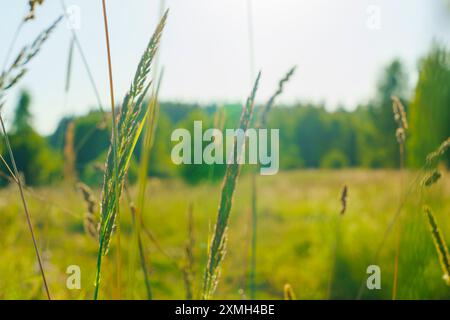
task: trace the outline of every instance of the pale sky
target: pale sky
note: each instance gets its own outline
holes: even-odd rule
[[[265,101],[275,89],[278,79],[293,65],[298,65],[298,71],[283,95],[281,102],[309,101],[324,102],[331,110],[342,104],[351,109],[361,102],[367,101],[373,94],[376,82],[383,66],[396,57],[403,59],[411,73],[413,83],[418,61],[430,48],[433,39],[448,46],[450,38],[450,12],[442,0],[252,0],[255,59],[255,68],[262,71],[262,80],[258,96],[258,101]],[[160,63],[166,69],[160,99],[202,103],[219,102],[244,102],[251,86],[247,0],[167,0],[164,5],[170,8],[168,23],[163,36]],[[11,121],[11,112],[16,102],[19,88],[28,88],[33,96],[32,110],[38,130],[47,134],[53,131],[61,117],[72,114],[83,114],[96,105],[96,100],[79,55],[75,52],[71,90],[66,103],[64,89],[70,34],[65,24],[61,24],[45,45],[43,50],[30,66],[30,71],[17,89],[11,91],[7,98],[6,118]],[[128,87],[141,54],[154,30],[159,14],[160,0],[107,0],[109,16],[114,78],[116,90],[116,101],[121,101]],[[78,34],[90,65],[104,104],[109,109],[107,66],[105,57],[104,34],[100,0],[65,0],[67,5],[76,5],[80,10],[81,25]],[[0,0],[0,61],[2,66],[15,29],[26,12],[28,0]],[[20,35],[14,53],[31,40],[61,13],[60,0],[46,0],[44,5],[37,10],[37,19],[26,26]]]

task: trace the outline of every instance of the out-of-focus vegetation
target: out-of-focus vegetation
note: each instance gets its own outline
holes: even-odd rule
[[[257,177],[259,201],[259,214],[256,280],[256,299],[283,299],[283,285],[291,283],[298,299],[356,298],[360,287],[367,280],[366,267],[376,263],[382,268],[381,290],[365,291],[362,298],[391,299],[391,294],[396,236],[390,234],[377,261],[374,257],[383,235],[398,206],[400,173],[396,171],[348,170],[302,170],[282,173],[268,177]],[[191,186],[177,179],[152,178],[149,182],[144,219],[144,228],[149,228],[158,242],[157,247],[144,231],[142,237],[146,255],[150,260],[150,279],[155,299],[185,299],[182,268],[185,264],[185,246],[188,233],[188,205],[193,202],[194,232],[194,296],[199,297],[206,258],[210,225],[214,221],[220,194],[220,182]],[[86,208],[81,195],[72,186],[41,187],[26,194],[32,212],[44,258],[51,291],[55,299],[92,299],[98,242],[83,230],[83,218]],[[404,226],[402,236],[397,299],[449,299],[450,292],[444,281],[422,204],[426,203],[433,208],[444,238],[449,242],[450,232],[449,202],[450,182],[448,172],[443,172],[444,176],[439,183],[408,198],[401,217]],[[33,256],[16,189],[12,186],[0,191],[0,208],[2,215],[3,230],[0,234],[0,249],[4,263],[0,263],[0,298],[45,298],[40,277]],[[248,295],[248,269],[250,265],[248,254],[250,235],[249,229],[251,177],[247,174],[242,176],[238,185],[229,227],[228,248],[216,294],[217,298],[238,299]],[[123,271],[122,298],[146,298],[144,277],[139,265],[130,213],[127,203],[123,201],[121,213]],[[116,245],[105,262],[100,298],[117,298],[115,263]],[[81,269],[81,290],[66,289],[66,268],[70,265],[79,265]],[[348,185],[347,211],[340,217],[340,192],[344,184]],[[338,218],[340,218],[339,241],[336,251],[336,267],[332,270]],[[409,182],[417,173],[409,172],[406,177]],[[94,189],[94,194],[98,196],[100,189]],[[129,190],[135,196],[136,188]]]
[[[416,168],[422,166],[426,155],[450,134],[450,63],[450,51],[436,43],[419,63],[419,78],[415,88],[408,88],[408,75],[401,61],[395,59],[381,73],[375,96],[368,102],[359,106],[353,112],[340,108],[334,111],[328,111],[325,106],[308,103],[300,103],[293,105],[281,105],[271,111],[267,127],[280,129],[280,164],[282,171],[302,168],[331,168],[336,169],[350,167],[377,168],[394,168],[399,166],[399,153],[395,136],[396,124],[393,116],[391,95],[399,96],[406,108],[409,124],[406,153],[407,165]],[[67,117],[62,119],[56,131],[49,137],[41,137],[33,128],[29,109],[31,97],[25,92],[18,102],[14,123],[11,129],[11,142],[15,151],[19,169],[25,176],[27,183],[32,185],[50,183],[64,176],[62,162],[69,124],[74,122],[73,152],[76,174],[82,181],[92,185],[100,185],[103,175],[101,171],[109,144],[109,115],[96,111],[80,117]],[[193,132],[193,120],[203,120],[203,129],[221,126],[217,122],[218,109],[222,110],[222,128],[234,128],[239,119],[242,105],[237,104],[201,106],[194,104],[163,102],[160,107],[160,114],[148,172],[148,176],[167,177],[180,176],[191,184],[204,180],[222,178],[225,165],[191,165],[175,166],[170,159],[171,144],[170,135],[175,128],[185,128]],[[137,147],[128,177],[134,182],[141,149]],[[445,161],[450,165],[450,157]]]

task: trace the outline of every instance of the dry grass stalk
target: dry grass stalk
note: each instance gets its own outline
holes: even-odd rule
[[[241,166],[237,158],[241,155],[242,150],[238,150],[237,142],[235,138],[234,145],[234,161],[228,164],[223,182],[220,199],[217,218],[209,251],[207,266],[205,271],[202,295],[202,299],[208,299],[212,297],[218,282],[220,274],[220,267],[226,251],[227,231],[229,217],[232,205],[234,193]],[[258,86],[261,73],[259,73],[251,93],[243,109],[240,121],[239,129],[246,131],[249,127],[252,118],[256,93]]]
[[[102,0],[103,17],[105,34],[109,82],[109,91],[110,95],[112,123],[111,146],[112,161],[110,163],[113,169],[114,180],[119,182],[118,163],[118,143],[119,139],[118,134],[118,130],[116,120],[115,101],[113,77],[110,43],[108,20],[106,6],[106,0]],[[118,203],[120,200],[120,192],[118,182],[113,185],[114,198],[117,199],[117,205],[114,209],[114,220],[111,228],[111,232],[116,229],[117,237],[116,266],[118,297],[120,299],[121,291],[121,248],[120,225],[120,207]],[[96,285],[95,297],[98,293]],[[110,241],[107,241],[108,247]],[[126,177],[126,171],[124,175]]]
[[[103,104],[102,104],[98,88],[97,87],[91,70],[85,54],[80,42],[75,28],[70,28],[70,30],[72,34],[72,40],[77,48],[88,76],[90,83],[96,97],[97,103],[99,108],[102,113],[104,112]],[[60,4],[63,12],[63,14],[68,21],[69,19],[67,7],[64,0],[60,0]]]
[[[450,286],[450,257],[446,243],[438,226],[433,213],[429,207],[425,206],[424,210],[427,216],[430,229],[434,244],[435,244],[436,250],[438,254],[440,263],[443,273],[443,279],[446,284]]]
[[[35,17],[35,13],[37,6],[42,5],[44,1],[45,0],[29,0],[29,10],[27,14],[24,19],[24,21],[26,21],[33,20]]]
[[[296,296],[291,285],[287,283],[287,284],[284,285],[284,300],[296,300]]]
[[[70,41],[68,56],[67,66],[66,73],[65,92],[67,94],[69,92],[70,88],[71,79],[73,63],[73,57],[74,49],[75,39],[72,35],[72,37]]]
[[[347,207],[348,192],[348,188],[345,184],[342,190],[340,199],[341,201],[341,209],[340,213],[341,215],[345,214]]]
[[[28,63],[34,58],[57,25],[61,19],[61,17],[39,35],[30,46],[25,46],[8,69],[3,71],[0,76],[0,112],[1,112],[3,106],[1,103],[5,93],[15,85],[26,73]],[[51,297],[45,274],[41,257],[38,247],[27,203],[25,197],[23,184],[21,180],[19,172],[17,168],[14,156],[4,124],[3,118],[0,113],[0,120],[1,128],[12,165],[13,179],[18,185],[20,196],[25,213],[28,227],[32,238],[33,246],[38,263],[44,286],[47,297],[50,301]]]
[[[84,226],[85,232],[97,240],[99,236],[99,224],[97,216],[98,212],[97,201],[91,189],[86,185],[82,183],[77,183],[77,187],[83,195],[83,199],[86,205],[86,209],[84,216]]]

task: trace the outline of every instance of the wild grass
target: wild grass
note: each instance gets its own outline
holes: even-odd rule
[[[450,255],[446,243],[442,234],[439,228],[433,213],[430,207],[426,206],[423,209],[426,214],[429,225],[432,238],[435,245],[436,251],[437,251],[440,263],[443,273],[443,279],[446,284],[450,286]]]
[[[10,173],[15,182],[17,183],[23,207],[26,217],[27,223],[32,240],[35,253],[38,263],[47,297],[50,301],[51,297],[49,287],[47,281],[41,256],[38,246],[32,222],[31,217],[25,197],[23,184],[17,167],[13,151],[10,144],[8,136],[1,113],[3,99],[8,90],[15,86],[27,72],[27,64],[37,55],[41,48],[62,18],[60,17],[47,29],[42,32],[29,46],[25,46],[20,52],[10,67],[6,70],[4,70],[0,76],[0,120],[1,128],[12,166],[12,170],[8,167]],[[34,11],[34,4],[32,8]]]
[[[348,200],[348,185],[343,185],[340,196],[341,206],[341,210],[339,211],[339,215],[335,215],[333,218],[334,224],[334,232],[332,248],[331,253],[331,261],[330,274],[328,282],[328,291],[327,295],[328,299],[333,299],[333,291],[335,283],[335,278],[337,274],[338,255],[340,254],[342,238],[342,228],[341,226],[343,217],[347,210]]]
[[[127,192],[132,221],[125,220],[125,230],[134,230],[123,237],[136,236],[144,281],[136,286],[144,287],[148,300],[153,297],[146,257],[148,250],[141,239],[141,228],[163,258],[155,263],[155,270],[161,274],[176,268],[181,278],[173,284],[184,282],[186,299],[195,298],[195,268],[205,262],[195,258],[195,243],[209,244],[201,298],[210,299],[215,293],[223,267],[232,272],[240,266],[234,261],[228,266],[223,259],[228,248],[240,248],[240,238],[228,245],[231,210],[237,208],[233,203],[241,168],[236,158],[240,156],[241,148],[234,142],[234,163],[228,163],[221,190],[217,218],[211,239],[207,239],[201,234],[194,236],[194,226],[198,220],[205,226],[205,214],[211,207],[208,201],[214,190],[189,187],[165,180],[167,195],[151,204],[157,219],[168,213],[180,213],[180,208],[172,198],[172,192],[184,199],[187,192],[197,192],[204,203],[194,222],[192,205],[188,210],[188,238],[171,238],[168,252],[145,225],[143,215],[146,199],[150,194],[147,188],[148,165],[158,118],[158,95],[162,74],[147,106],[144,101],[152,83],[149,79],[150,69],[156,55],[167,16],[165,12],[143,55],[130,88],[119,110],[115,108],[113,75],[105,0],[103,8],[107,50],[112,121],[111,145],[106,160],[100,210],[91,190],[86,185],[78,184],[86,205],[84,220],[85,232],[98,239],[97,265],[95,277],[94,298],[98,298],[102,273],[102,261],[110,249],[113,233],[119,233],[120,200],[123,190]],[[323,263],[329,255],[314,249],[323,248],[329,242],[327,237],[322,237],[324,224],[336,219],[335,246],[333,250],[332,277],[337,263],[338,244],[357,236],[365,245],[355,244],[350,250],[364,255],[384,225],[382,219],[390,221],[372,262],[382,259],[380,253],[388,235],[406,204],[413,188],[418,185],[417,178],[411,183],[410,189],[402,193],[395,215],[389,219],[379,214],[393,209],[379,202],[393,202],[391,194],[397,189],[393,187],[380,199],[371,200],[367,176],[360,180],[360,190],[355,188],[356,200],[363,189],[368,193],[358,198],[363,217],[352,217],[353,229],[346,229],[350,234],[341,231],[340,219],[347,212],[348,190],[346,184],[342,190],[340,215],[336,215],[336,205],[330,210],[327,203],[336,203],[323,195],[331,189],[334,197],[335,187],[327,189],[326,179],[316,172],[306,183],[297,178],[308,178],[309,172],[303,172],[291,180],[291,173],[272,179],[272,184],[260,194],[261,203],[257,201],[256,175],[246,178],[243,193],[250,193],[252,212],[252,227],[250,281],[250,298],[255,299],[257,227],[261,221],[264,229],[264,249],[268,252],[258,264],[261,271],[261,296],[282,298],[280,287],[289,279],[298,284],[298,289],[314,298],[331,296],[332,276],[327,285],[313,277],[330,266]],[[10,68],[3,71],[0,77],[0,101],[10,88],[16,85],[26,72],[26,65],[37,53],[59,20],[29,46],[24,48]],[[0,122],[12,166],[0,155],[12,181],[18,185],[47,297],[51,298],[44,267],[34,232],[24,191],[31,192],[22,182],[6,132],[3,120],[0,113]],[[446,244],[432,211],[426,206],[425,211],[446,284],[450,285],[450,258]],[[132,154],[144,126],[145,130],[137,193],[138,207],[132,201],[132,196],[126,185],[127,174]],[[450,146],[450,137],[434,152],[429,155],[421,185],[428,188],[445,179],[437,167],[441,157]],[[400,155],[400,178],[403,182],[406,132],[408,128],[404,108],[399,99],[393,97],[394,118],[398,126],[396,133]],[[267,127],[267,115],[295,70],[294,66],[279,83],[278,89],[261,111],[261,118],[256,119],[255,127]],[[241,116],[239,128],[245,130],[251,125],[254,108],[254,101],[260,78],[259,73]],[[68,127],[64,152],[67,160],[67,171],[74,171],[74,123]],[[391,262],[394,256],[395,264],[393,272],[392,299],[397,297],[400,231],[394,253],[392,249],[385,261]],[[238,290],[231,273],[224,282],[226,297],[246,296]],[[179,225],[178,216],[158,231],[171,237],[177,237],[184,232],[174,232]],[[65,243],[56,248],[61,256],[71,244],[59,230],[47,237]],[[344,261],[348,274],[359,268],[364,258],[355,262],[352,256]],[[121,245],[119,240],[117,250],[117,286],[120,292],[122,257],[120,253]],[[67,225],[76,239],[77,221],[66,218],[54,220]],[[295,300],[296,296],[290,284],[284,284],[284,296],[285,300]],[[158,278],[155,282],[160,294],[174,293]],[[43,0],[30,1],[29,19],[33,19],[35,9]],[[65,210],[49,202],[49,207],[57,207],[60,212],[69,213],[74,220],[80,218],[70,210]],[[133,260],[135,247],[124,241],[123,248],[131,252],[129,260]],[[382,194],[391,174],[377,182]],[[339,184],[351,178],[345,173],[340,173]],[[258,220],[258,208],[264,208],[264,219]],[[348,277],[348,288],[354,288],[356,282]],[[66,89],[68,89],[71,69],[69,65],[67,74]],[[73,54],[73,47],[77,42],[74,34],[69,56]],[[298,266],[305,264],[310,268],[299,270]],[[172,297],[179,297],[181,290],[175,292]],[[110,288],[111,282],[106,281],[105,287]],[[299,180],[306,184],[301,189]],[[439,290],[438,297],[446,295]],[[276,201],[267,201],[274,196]],[[100,224],[96,221],[99,212]],[[49,226],[46,220],[40,223]],[[172,281],[174,276],[165,276]],[[321,189],[316,195],[314,189]],[[60,296],[68,295],[59,291]],[[48,200],[40,197],[40,202]],[[171,196],[167,199],[168,189]],[[242,211],[242,202],[238,207]]]
[[[290,284],[285,284],[284,289],[284,300],[295,300],[297,299],[292,287]]]
[[[79,53],[84,67],[88,76],[89,81],[94,92],[97,102],[98,107],[101,112],[105,111],[104,110],[102,102],[94,77],[87,59],[83,48],[80,42],[75,28],[69,28],[72,35],[71,41],[77,49]],[[61,10],[62,8],[62,13],[67,20],[69,20],[67,8],[66,4],[64,0],[60,0]],[[66,78],[69,77],[67,73]],[[69,57],[71,53],[69,52]],[[69,47],[69,51],[71,50]]]
[[[137,242],[140,254],[141,267],[144,274],[147,290],[147,299],[152,299],[150,282],[147,270],[147,264],[143,248],[141,237],[141,231],[142,213],[144,209],[146,201],[145,193],[147,188],[149,165],[151,152],[154,140],[159,112],[159,107],[158,96],[163,76],[163,72],[161,72],[157,85],[151,96],[148,106],[148,111],[149,115],[147,116],[143,141],[141,149],[141,154],[138,177],[138,184],[139,188],[137,200],[137,206],[134,206],[134,210],[136,218],[134,223]]]
[[[183,270],[183,279],[185,284],[186,296],[186,300],[190,300],[194,299],[194,295],[195,289],[194,285],[195,277],[195,256],[194,249],[195,245],[194,224],[193,208],[193,204],[191,203],[188,208],[187,217],[187,239],[185,247],[185,264]]]
[[[400,166],[401,179],[400,184],[400,193],[403,194],[403,172],[405,164],[405,146],[406,138],[408,127],[407,117],[404,106],[398,97],[394,96],[390,99],[392,99],[393,107],[392,105],[393,111],[394,119],[397,125],[397,128],[395,134],[399,146]],[[392,295],[392,299],[395,300],[397,296],[398,276],[398,267],[399,261],[402,226],[400,222],[397,227],[397,236],[396,253],[394,263],[394,273]]]
[[[333,219],[340,215],[339,192],[351,180],[347,211],[342,222],[341,243],[332,295],[336,299],[355,299],[361,275],[369,264],[378,264],[382,269],[382,290],[365,291],[364,298],[379,299],[390,299],[393,271],[394,237],[388,239],[382,253],[376,263],[372,260],[382,235],[396,209],[399,173],[393,170],[295,170],[264,178],[258,189],[258,210],[260,214],[258,222],[258,276],[257,299],[283,299],[283,287],[287,282],[292,285],[298,299],[327,299],[331,251],[334,238]],[[194,209],[195,255],[194,297],[199,298],[206,259],[206,249],[209,242],[206,230],[212,218],[210,213],[217,209],[217,196],[222,188],[219,182],[193,186],[176,179],[162,179],[154,178],[149,180],[146,196],[150,198],[152,214],[143,216],[142,233],[145,253],[152,257],[150,269],[153,299],[185,299],[186,293],[182,271],[185,261],[187,197],[197,204]],[[66,184],[55,186],[43,186],[26,192],[28,203],[41,243],[45,243],[51,254],[51,264],[45,268],[53,299],[92,299],[95,271],[94,267],[98,244],[84,230],[83,221],[86,205],[79,192]],[[35,261],[25,224],[20,220],[21,204],[13,187],[0,189],[0,206],[3,231],[0,235],[0,248],[3,257],[0,269],[3,279],[0,285],[0,299],[36,299],[45,297],[38,269],[25,278]],[[409,197],[404,206],[405,213],[418,215],[419,229],[412,229],[410,239],[405,232],[404,241],[414,239],[410,248],[402,247],[401,273],[398,299],[450,299],[448,288],[441,279],[442,274],[422,206],[417,205],[418,197]],[[228,251],[222,265],[220,283],[213,297],[219,299],[242,299],[241,284],[244,231],[247,227],[249,204],[251,196],[251,175],[241,172],[235,193],[228,231]],[[122,243],[124,279],[122,299],[145,299],[147,294],[143,275],[138,268],[130,281],[125,273],[130,263],[139,263],[132,217],[127,212],[124,200],[122,219]],[[447,195],[450,190],[450,178],[446,170],[438,184],[428,189],[426,203],[436,210],[436,217],[443,235],[450,235],[450,217],[444,213],[450,211],[450,203],[438,194]],[[100,297],[107,299],[114,294],[115,287],[113,263],[104,259]],[[82,272],[82,290],[68,290],[63,284],[66,278],[65,269],[70,264],[80,265]],[[137,197],[137,185],[130,185],[131,198]],[[418,252],[418,241],[426,243],[425,252]],[[406,171],[407,179],[414,179],[416,172]],[[413,265],[411,277],[403,262]],[[418,261],[426,267],[418,269]],[[146,226],[158,226],[151,231]],[[415,280],[423,278],[423,284]],[[132,251],[136,257],[132,262]],[[42,225],[49,225],[41,231]]]
[[[217,218],[210,247],[209,246],[208,260],[204,275],[202,295],[202,299],[210,299],[212,296],[218,284],[220,273],[220,267],[226,251],[226,247],[228,222],[230,214],[235,190],[241,167],[237,160],[242,154],[242,146],[237,146],[237,142],[235,138],[233,149],[233,161],[227,165],[222,187],[220,198]],[[238,128],[246,131],[249,127],[252,118],[256,94],[261,74],[259,72],[251,93],[242,111],[240,122]]]
[[[257,188],[256,179],[257,181],[256,173],[260,166],[258,166],[252,173],[251,202],[251,242],[250,259],[249,282],[250,297],[252,300],[256,299],[256,267],[257,263],[256,259],[257,237],[257,221],[258,217],[257,208]],[[286,84],[294,74],[297,66],[293,66],[279,82],[277,89],[259,113],[255,123],[255,128],[267,128],[268,123],[267,122],[268,116],[270,111],[274,105],[276,100],[283,92]]]
[[[36,9],[38,6],[43,4],[44,0],[29,0],[29,10],[25,18],[24,17],[24,21],[28,21],[34,19],[35,17],[35,13]]]
[[[438,148],[427,156],[424,166],[418,170],[417,169],[415,175],[408,185],[408,186],[402,193],[397,209],[389,222],[372,259],[373,264],[380,259],[380,256],[389,236],[401,214],[408,200],[414,193],[426,180],[431,170],[435,170],[442,157],[450,146],[450,138],[447,138]],[[365,280],[362,280],[356,299],[362,299],[365,289]],[[398,247],[401,239],[397,238],[397,243],[396,247]],[[401,171],[400,180],[403,181],[403,173]],[[394,261],[398,260],[398,254],[395,255]],[[393,279],[397,277],[396,273],[394,271]],[[395,269],[396,267],[397,262],[395,262],[394,267]],[[392,282],[395,283],[395,280]]]
[[[98,256],[97,263],[97,272],[95,286],[94,299],[98,299],[98,293],[100,282],[101,273],[102,257],[108,253],[112,235],[114,230],[119,206],[119,202],[130,160],[140,134],[143,128],[148,113],[148,109],[144,108],[144,100],[152,82],[147,80],[149,74],[152,61],[157,51],[159,43],[165,24],[168,12],[167,11],[161,20],[149,42],[145,51],[140,61],[134,78],[130,88],[122,104],[117,121],[117,127],[116,142],[112,139],[106,162],[101,204],[101,219]],[[104,25],[107,26],[107,20]]]
[[[109,178],[119,182],[118,163],[118,155],[117,151],[118,145],[118,129],[116,121],[116,111],[114,91],[113,72],[112,67],[109,32],[108,19],[105,0],[102,0],[102,7],[105,35],[108,67],[109,87],[111,110],[112,129],[111,140],[111,148],[112,160],[109,164],[113,169],[113,173]],[[121,254],[120,209],[119,203],[120,199],[119,183],[113,183],[114,198],[117,199],[117,204],[113,209],[113,219],[111,229],[111,234],[114,227],[116,229],[117,237],[117,250],[116,263],[118,298],[120,298],[121,286]],[[109,247],[110,235],[108,235],[106,239],[106,251]],[[95,298],[96,300],[98,291],[95,291]],[[124,177],[126,176],[127,166],[125,169]],[[104,193],[102,197],[106,197]],[[105,234],[109,234],[107,230]]]
[[[98,219],[97,215],[98,215],[97,201],[92,190],[91,191],[90,187],[82,183],[78,183],[77,186],[78,190],[82,193],[83,199],[86,205],[86,210],[84,216],[84,228],[85,232],[93,238],[97,240],[99,235],[98,232],[99,226]]]

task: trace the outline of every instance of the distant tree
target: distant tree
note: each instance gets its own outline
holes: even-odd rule
[[[30,110],[31,102],[31,95],[24,90],[21,95],[17,104],[11,132],[8,134],[18,170],[23,176],[27,184],[32,185],[46,184],[56,180],[61,176],[62,162],[61,156],[52,149],[45,138],[35,131],[32,125],[32,118]],[[5,158],[10,162],[9,157]]]
[[[435,149],[445,139],[450,136],[450,51],[444,47],[434,44],[427,56],[421,61],[419,69],[419,77],[410,108],[410,128],[411,136],[408,143],[410,153],[408,158],[409,164],[418,167],[422,166],[428,153]],[[446,162],[450,166],[450,156],[448,156]]]
[[[32,116],[29,109],[30,108],[31,98],[30,94],[26,91],[22,91],[18,102],[15,110],[15,114],[13,122],[13,131],[18,132],[28,130],[32,128],[31,120],[32,122]]]
[[[403,64],[400,60],[396,59],[389,64],[383,72],[377,86],[377,91],[375,99],[369,104],[369,113],[375,129],[373,140],[374,145],[372,145],[374,151],[372,154],[373,158],[371,162],[377,166],[388,167],[394,167],[399,165],[399,153],[395,133],[397,129],[393,114],[391,97],[396,96],[400,98],[407,107],[406,99],[408,87],[408,78],[407,73]]]

